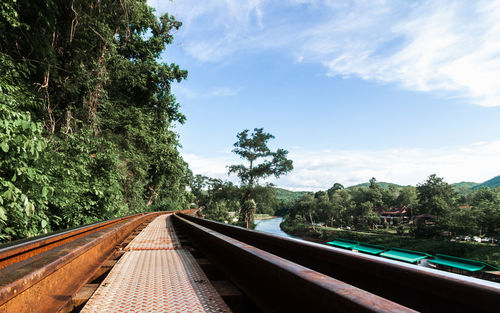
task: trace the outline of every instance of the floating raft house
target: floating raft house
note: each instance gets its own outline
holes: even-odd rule
[[[351,249],[359,244],[359,242],[355,241],[348,240],[344,239],[336,238],[333,240],[335,241],[327,242],[327,244],[332,245],[336,247],[347,249]]]
[[[417,251],[395,248],[387,248],[383,246],[364,243],[356,241],[338,238],[336,238],[332,241],[326,243],[335,247],[336,247],[383,257],[414,264],[419,264],[422,260],[427,259],[431,266],[441,269],[457,273],[466,274],[466,275],[481,272],[497,277],[500,276],[500,269],[486,263],[479,261],[472,260],[440,254],[433,256],[429,254]],[[500,281],[500,279],[495,278],[494,281]]]
[[[450,268],[454,268],[456,269],[463,270],[471,272],[475,272],[484,270],[495,271],[499,271],[500,269],[483,262],[465,259],[446,255],[440,254],[436,254],[435,259],[429,261],[429,263]]]
[[[382,253],[381,252],[380,256],[392,259],[409,263],[415,264],[424,259],[428,258],[432,258],[432,256],[426,253],[415,251],[403,249],[392,248]]]
[[[358,245],[353,248],[353,250],[357,250],[357,251],[373,255],[378,255],[387,250],[384,246],[369,244],[363,243],[359,243]]]
[[[347,240],[339,238],[335,238],[334,241],[328,242],[326,243],[333,246],[346,249],[353,250],[374,255],[378,255],[382,252],[388,249],[382,246],[369,244],[365,243],[361,243],[357,241]]]

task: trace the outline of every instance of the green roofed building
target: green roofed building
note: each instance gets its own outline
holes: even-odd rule
[[[378,255],[386,250],[386,248],[382,246],[369,244],[363,243],[359,243],[359,244],[351,249],[356,250],[358,250],[357,251],[373,255]]]
[[[337,247],[352,250],[370,254],[373,255],[378,255],[382,252],[386,250],[386,248],[382,246],[363,243],[355,241],[338,238],[335,238],[334,241],[328,242],[326,243],[328,244]]]
[[[422,260],[427,258],[432,257],[431,255],[424,253],[416,251],[401,249],[392,248],[384,252],[380,253],[380,256],[396,260],[410,263],[417,264]]]
[[[462,273],[465,271],[472,272],[476,272],[485,270],[492,271],[498,271],[499,269],[484,262],[466,259],[450,256],[440,254],[436,254],[435,259],[428,262],[432,264],[438,268],[442,268],[453,272]]]
[[[334,241],[328,242],[326,243],[328,244],[337,247],[347,249],[351,249],[359,244],[359,242],[355,241],[348,240],[337,238],[335,238]]]

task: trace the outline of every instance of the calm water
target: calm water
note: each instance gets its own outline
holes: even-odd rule
[[[287,234],[281,230],[279,226],[283,219],[282,217],[278,217],[276,218],[264,220],[256,220],[255,223],[256,225],[255,230],[271,233],[279,236],[293,238],[297,238]]]

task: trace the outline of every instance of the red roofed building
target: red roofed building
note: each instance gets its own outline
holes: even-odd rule
[[[372,210],[376,213],[378,213],[383,220],[391,225],[396,225],[400,222],[406,222],[408,221],[407,210],[406,206],[403,206],[399,208],[393,208],[390,210],[386,210],[379,208],[375,208]]]

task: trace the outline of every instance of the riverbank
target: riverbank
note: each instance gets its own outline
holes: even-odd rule
[[[278,218],[277,216],[273,216],[266,214],[254,214],[254,220],[266,220],[271,219]]]
[[[352,240],[389,247],[406,249],[424,252],[434,255],[438,253],[485,262],[499,268],[500,264],[500,245],[471,242],[452,242],[446,239],[434,239],[436,238],[422,239],[416,238],[409,236],[401,236],[396,234],[386,233],[360,232],[344,230],[332,230],[331,228],[317,227],[315,231],[311,225],[289,225],[285,223],[281,223],[280,228],[287,233],[301,238],[305,240],[320,243],[325,243],[336,238],[340,238]]]

